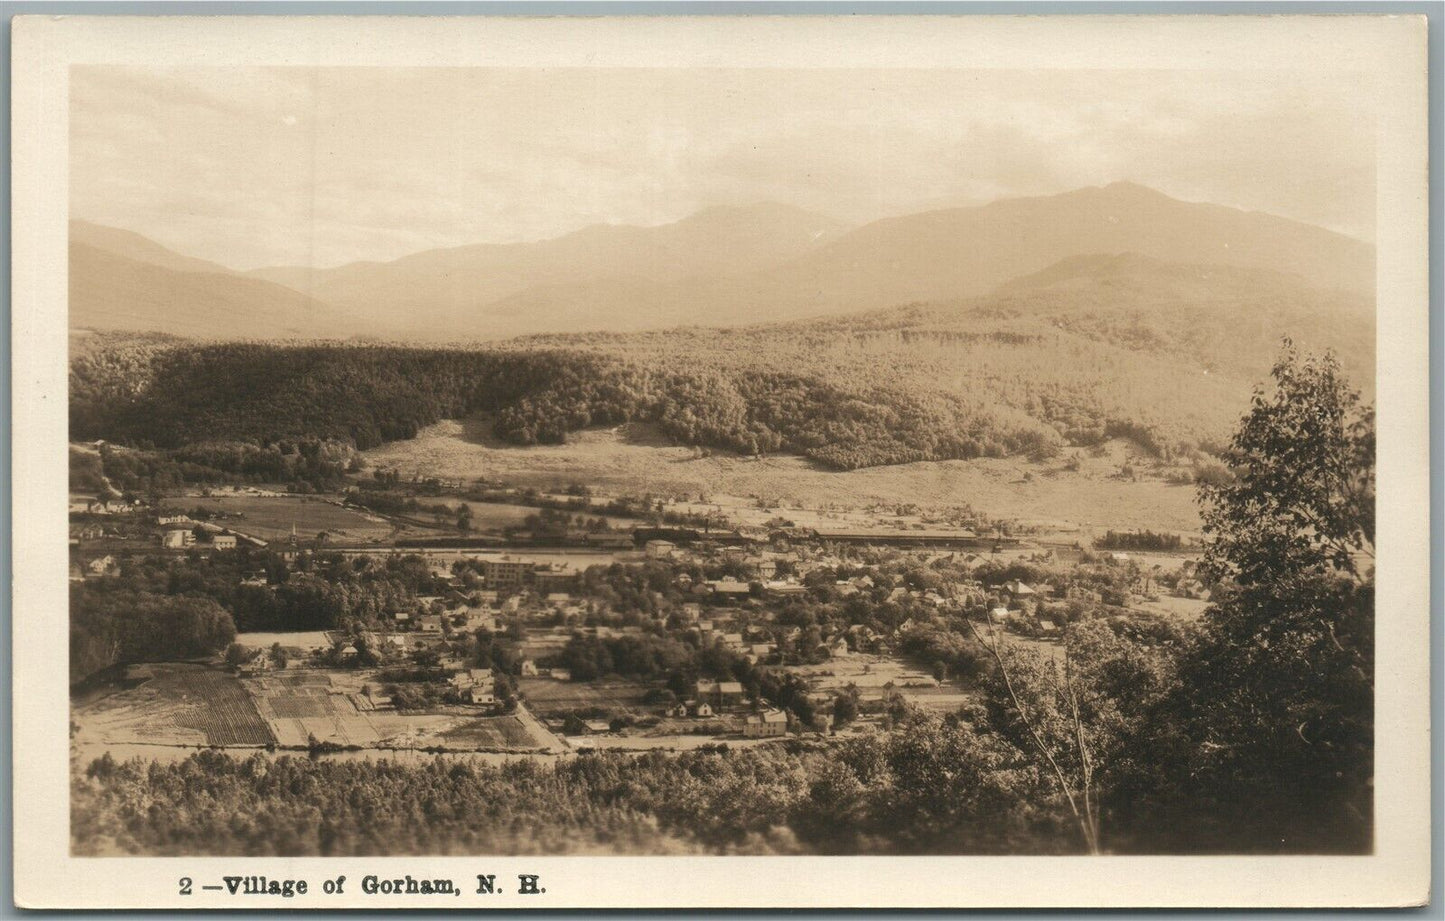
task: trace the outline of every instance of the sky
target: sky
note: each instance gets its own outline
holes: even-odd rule
[[[1339,77],[1278,71],[693,69],[117,67],[74,67],[71,73],[70,216],[136,231],[178,251],[240,269],[392,259],[436,247],[549,239],[596,223],[662,225],[710,206],[777,201],[859,224],[888,216],[1130,180],[1183,199],[1266,211],[1373,240],[1375,203],[1374,127],[1365,88]]]

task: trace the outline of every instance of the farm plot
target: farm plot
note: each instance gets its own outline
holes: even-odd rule
[[[279,744],[290,746],[306,746],[311,739],[343,745],[372,745],[380,740],[381,735],[366,713],[362,711],[346,688],[334,685],[325,672],[300,672],[293,674],[282,674],[247,680],[247,688],[255,700],[255,708],[266,721]]]
[[[275,739],[242,684],[230,674],[200,665],[169,664],[137,667],[136,676],[149,678],[136,686],[75,710],[75,719],[85,737],[110,742],[140,742],[154,744],[190,744],[223,746],[266,745]]]
[[[519,689],[532,710],[540,714],[561,714],[598,708],[606,710],[638,709],[644,708],[643,699],[649,689],[644,684],[619,680],[604,680],[592,682],[561,682],[550,679],[534,678],[519,679]]]

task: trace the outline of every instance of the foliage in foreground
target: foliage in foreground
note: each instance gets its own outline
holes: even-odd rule
[[[78,853],[341,855],[483,853],[985,853],[1054,852],[1069,845],[1036,770],[1012,748],[959,722],[923,719],[897,734],[854,740],[827,754],[798,746],[643,755],[589,754],[551,763],[522,760],[499,766],[439,758],[423,764],[254,756],[243,759],[205,751],[174,764],[98,760],[73,777],[72,834]]]

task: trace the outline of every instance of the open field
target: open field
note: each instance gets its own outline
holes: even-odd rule
[[[1198,619],[1211,602],[1205,600],[1185,598],[1166,595],[1162,595],[1153,601],[1145,601],[1137,603],[1133,607],[1142,610],[1167,615],[1189,621]]]
[[[806,677],[815,691],[840,691],[851,684],[857,687],[862,701],[879,701],[890,692],[896,692],[918,706],[939,710],[955,710],[973,696],[973,692],[947,681],[939,683],[921,666],[890,656],[857,654],[810,666],[790,666],[788,670]]]
[[[546,489],[582,482],[605,492],[707,497],[710,505],[745,520],[764,510],[763,521],[772,516],[778,504],[822,508],[844,501],[851,506],[912,503],[930,509],[968,504],[986,515],[1063,530],[1148,529],[1193,534],[1200,528],[1192,488],[1153,479],[1128,480],[1118,478],[1128,447],[1114,443],[1099,456],[1076,450],[1078,470],[1068,470],[1065,458],[1038,464],[1016,458],[916,463],[843,472],[826,470],[799,456],[775,455],[757,458],[669,445],[635,426],[585,430],[559,446],[515,447],[495,442],[477,420],[448,420],[426,428],[415,439],[390,443],[365,453],[369,465],[454,478],[486,478]],[[769,510],[758,509],[758,496]]]
[[[277,643],[286,648],[300,648],[308,651],[326,649],[332,646],[330,635],[324,631],[299,631],[295,632],[254,632],[238,633],[235,638],[235,643],[255,649],[269,649]]]
[[[418,500],[425,505],[442,505],[454,510],[464,504],[470,507],[472,514],[472,531],[495,531],[510,527],[521,527],[528,517],[541,514],[543,510],[535,506],[520,504],[476,501],[454,496],[437,496]],[[638,526],[644,523],[636,518],[604,514],[600,511],[579,510],[576,514],[581,514],[591,518],[605,518],[614,529],[625,529]],[[417,513],[422,520],[426,520],[428,513]],[[574,497],[563,496],[550,497],[563,500]]]
[[[335,504],[317,497],[299,496],[213,496],[209,497],[179,497],[167,500],[165,508],[181,513],[198,507],[241,517],[218,519],[217,524],[266,540],[280,539],[290,535],[294,524],[298,537],[309,540],[324,530],[332,540],[376,540],[385,538],[393,532],[393,527],[387,522]]]
[[[523,678],[518,681],[519,689],[530,709],[542,715],[568,712],[596,707],[610,709],[643,708],[642,700],[648,689],[644,684],[618,679],[608,679],[591,682],[565,682],[544,678]]]

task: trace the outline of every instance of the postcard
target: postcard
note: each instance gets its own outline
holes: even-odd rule
[[[609,16],[581,17],[21,17],[14,23],[13,299],[15,892],[31,908],[1345,907],[1422,904],[1429,882],[1428,195],[1424,16]]]

